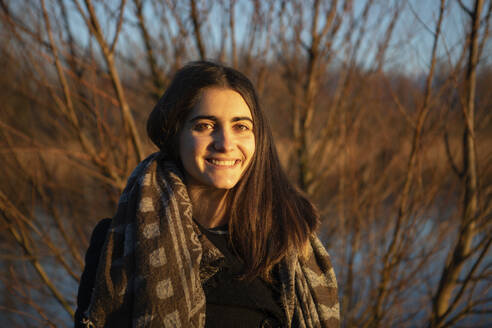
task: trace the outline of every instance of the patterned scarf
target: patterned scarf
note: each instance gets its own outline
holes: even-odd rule
[[[200,231],[192,219],[192,207],[180,171],[173,162],[165,160],[161,153],[154,153],[139,164],[131,175],[119,201],[117,212],[109,229],[98,266],[96,280],[89,308],[85,314],[84,324],[88,327],[187,327],[202,328],[205,324],[205,296],[201,284],[217,271],[223,259],[223,255]],[[278,266],[282,295],[281,300],[286,315],[285,320],[288,326],[311,327],[339,327],[339,307],[335,275],[328,254],[317,238],[313,234],[306,256],[301,258],[294,253]]]

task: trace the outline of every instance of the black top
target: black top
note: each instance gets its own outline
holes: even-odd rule
[[[221,251],[225,258],[224,263],[216,274],[207,280],[203,285],[206,301],[206,328],[232,327],[236,328],[269,327],[281,327],[284,316],[280,303],[280,293],[278,289],[259,278],[249,281],[237,279],[242,267],[242,262],[234,253],[228,242],[228,236],[226,227],[221,227],[214,229],[206,229],[199,226],[201,230],[214,245]],[[99,259],[107,232],[110,226],[111,219],[102,219],[94,229],[85,259],[86,263],[80,282],[77,299],[77,309],[75,315],[75,327],[83,327],[81,323],[83,312],[88,308],[95,279]]]
[[[238,279],[243,267],[242,262],[234,252],[228,241],[227,226],[207,230],[199,225],[200,229],[215,246],[221,251],[225,258],[224,264],[217,273],[203,284],[206,300],[206,328],[219,327],[279,327],[283,317],[283,311],[279,304],[280,296],[280,290],[259,278],[249,281]]]

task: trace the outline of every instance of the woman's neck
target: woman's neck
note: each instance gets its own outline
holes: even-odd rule
[[[204,186],[191,185],[187,187],[192,204],[193,210],[193,218],[201,225],[206,228],[213,228],[227,224],[228,218],[226,215],[226,197],[228,193],[228,190],[212,188]]]

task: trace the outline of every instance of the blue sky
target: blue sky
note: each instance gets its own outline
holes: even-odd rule
[[[429,63],[433,39],[432,33],[437,19],[440,0],[387,0],[375,0],[375,4],[369,16],[369,26],[371,38],[363,42],[359,61],[363,65],[371,61],[377,48],[378,42],[390,20],[391,16],[379,14],[395,6],[402,6],[404,11],[395,28],[386,57],[385,69],[390,69],[418,75],[426,71]],[[463,43],[464,27],[469,21],[457,4],[457,0],[448,0],[448,9],[443,23],[442,36],[439,44],[438,59],[443,62],[455,60],[459,53]],[[133,14],[133,1],[127,1],[126,16],[128,20],[125,25],[124,34],[120,36],[118,44],[119,49],[128,55],[143,48],[138,29],[130,23],[135,21]],[[221,42],[220,30],[225,18],[221,15],[219,1],[210,1],[211,9],[202,33],[206,43],[212,48],[217,47]],[[236,6],[236,39],[240,45],[249,32],[251,27],[248,19],[252,10],[251,1],[239,0]],[[83,44],[87,44],[88,33],[85,26],[71,1],[67,1],[71,23]],[[155,17],[152,1],[145,2],[145,16],[152,34],[156,36],[162,27]],[[99,11],[105,29],[111,36],[114,32],[114,23],[103,11]],[[356,17],[361,13],[365,1],[354,0],[354,10]],[[483,62],[490,64],[491,48],[490,44],[484,52]],[[341,63],[344,59],[344,49],[337,48],[338,52],[336,58]],[[117,8],[118,1],[107,1],[109,8]],[[463,2],[471,8],[474,2],[470,0]],[[171,29],[176,30],[176,25],[171,21]],[[307,9],[310,5],[311,1],[306,0]],[[179,3],[187,5],[187,0]],[[304,19],[309,20],[309,12]],[[272,21],[274,29],[277,22]],[[342,25],[341,31],[348,26]],[[343,45],[339,38],[338,44]],[[304,37],[308,36],[306,30]],[[319,24],[323,23],[322,17]],[[135,49],[136,44],[140,49]],[[189,28],[192,23],[188,22]]]

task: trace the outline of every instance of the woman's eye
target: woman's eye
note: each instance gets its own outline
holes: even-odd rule
[[[234,126],[236,127],[235,128],[240,131],[243,132],[251,130],[251,129],[248,125],[244,124],[238,124]]]
[[[197,123],[193,128],[194,130],[199,131],[203,131],[213,129],[213,125],[209,123]]]

